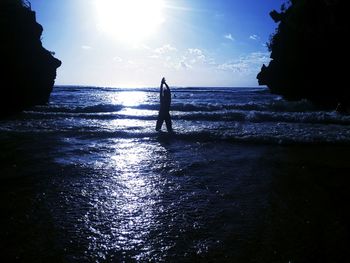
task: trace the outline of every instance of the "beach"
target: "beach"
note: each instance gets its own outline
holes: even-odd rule
[[[57,86],[54,90],[49,105],[36,107],[19,115],[0,121],[1,207],[1,247],[5,261],[44,262],[341,262],[347,256],[349,215],[347,208],[349,194],[347,190],[350,148],[349,117],[328,111],[319,111],[307,102],[287,102],[263,88],[174,88],[171,112],[175,134],[155,132],[159,96],[157,88],[129,89],[118,88]]]

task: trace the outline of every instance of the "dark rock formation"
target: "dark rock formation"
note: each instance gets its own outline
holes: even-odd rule
[[[54,84],[56,76],[56,69],[61,65],[61,61],[53,57],[52,53],[44,48],[41,42],[42,26],[36,22],[35,12],[31,10],[30,5],[22,0],[1,0],[0,5],[0,33],[1,37],[0,44],[1,59],[0,80],[1,85],[0,94],[0,118],[15,113],[34,105],[43,104],[47,103]]]
[[[279,94],[289,100],[307,99],[322,108],[335,108],[340,103],[343,109],[350,107],[350,90],[347,84],[347,64],[349,56],[347,36],[349,32],[349,24],[347,20],[348,9],[345,4],[346,0],[293,0],[282,6],[281,12],[273,11],[269,14],[275,22],[279,24],[275,33],[271,38],[268,46],[271,53],[271,60],[268,66],[263,65],[261,70],[257,77],[260,85],[267,85],[272,93]]]

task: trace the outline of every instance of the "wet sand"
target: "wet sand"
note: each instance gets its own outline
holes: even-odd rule
[[[27,262],[134,262],[138,261],[167,262],[342,262],[347,258],[349,217],[348,206],[350,194],[348,190],[350,149],[346,146],[324,145],[276,145],[217,142],[191,142],[179,140],[150,139],[142,142],[125,139],[113,141],[114,152],[109,147],[98,151],[90,146],[90,154],[79,154],[79,149],[69,149],[75,152],[76,159],[62,155],[62,150],[67,154],[66,144],[50,135],[39,138],[26,135],[10,135],[1,139],[0,172],[2,178],[0,203],[2,212],[1,223],[1,249],[4,262],[16,261]]]

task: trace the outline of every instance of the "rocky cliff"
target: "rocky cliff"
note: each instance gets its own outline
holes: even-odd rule
[[[348,108],[350,104],[350,90],[346,84],[347,80],[348,44],[346,37],[349,32],[349,24],[347,20],[347,9],[345,5],[345,0],[292,0],[282,6],[280,12],[273,11],[269,14],[278,25],[276,32],[272,35],[268,46],[271,53],[271,60],[268,66],[264,65],[257,77],[260,84],[268,86],[272,93],[279,94],[289,100],[295,100],[306,99],[311,101],[316,105],[322,108],[335,108],[340,103],[342,109]]]
[[[53,57],[53,53],[42,47],[41,36],[43,29],[41,25],[36,22],[36,17],[35,12],[31,10],[30,4],[21,0],[1,0],[0,5],[0,33],[1,37],[0,44],[1,59],[0,80],[1,85],[0,94],[0,118],[18,112],[35,105],[47,103],[55,81],[56,75],[56,69],[61,65],[61,61]]]

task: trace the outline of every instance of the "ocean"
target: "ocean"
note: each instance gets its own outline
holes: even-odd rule
[[[344,262],[349,244],[349,195],[350,116],[338,114],[334,111],[321,111],[306,101],[288,102],[278,96],[270,94],[266,88],[172,88],[172,101],[171,112],[174,134],[168,134],[163,123],[163,132],[156,132],[155,127],[159,105],[159,88],[120,88],[69,86],[55,86],[48,105],[35,107],[22,113],[0,121],[1,239],[2,262],[274,262]]]

